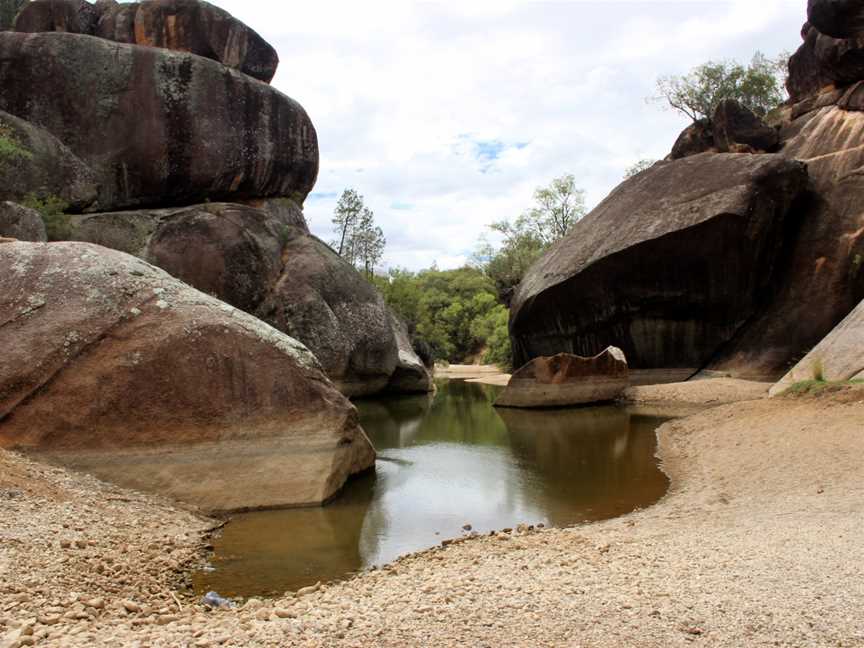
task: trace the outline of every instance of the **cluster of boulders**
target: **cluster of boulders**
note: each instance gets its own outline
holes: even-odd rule
[[[345,396],[430,391],[433,381],[402,326],[373,287],[355,269],[309,232],[301,207],[318,175],[319,155],[316,130],[302,106],[269,85],[279,61],[275,51],[256,32],[221,9],[199,0],[149,0],[123,4],[109,0],[37,0],[23,4],[11,31],[0,32],[0,203],[0,240],[30,241],[0,245],[0,345],[7,351],[0,363],[0,444],[67,451],[254,438],[278,439],[285,454],[296,454],[294,465],[280,465],[278,478],[259,480],[244,506],[309,503],[327,500],[350,474],[372,466],[374,454]],[[47,239],[76,242],[39,244]]]
[[[864,299],[864,215],[859,207],[864,197],[864,148],[864,55],[864,5],[858,0],[810,0],[803,44],[789,62],[789,102],[765,120],[732,101],[722,102],[711,120],[694,124],[682,133],[670,157],[626,181],[531,268],[512,302],[511,329],[516,364],[564,352],[590,357],[611,345],[625,351],[634,383],[681,380],[703,371],[773,381],[785,374]]]

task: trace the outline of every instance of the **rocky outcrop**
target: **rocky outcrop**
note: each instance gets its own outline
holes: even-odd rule
[[[710,120],[706,119],[702,119],[685,128],[676,140],[669,158],[674,160],[710,151],[714,149],[714,142],[712,126]]]
[[[629,385],[628,363],[621,349],[611,347],[594,357],[588,358],[567,354],[535,358],[514,373],[504,391],[495,402],[495,407],[530,408],[563,407],[617,400]]]
[[[275,74],[279,61],[275,49],[252,29],[220,8],[200,0],[151,0],[121,4],[112,0],[103,0],[94,4],[83,0],[38,0],[29,2],[22,7],[15,21],[15,30],[22,33],[59,32],[92,35],[115,42],[161,48],[194,54],[214,60],[268,84]]]
[[[388,384],[388,390],[397,393],[427,393],[434,390],[433,376],[422,360],[414,350],[410,336],[406,326],[394,313],[390,312],[391,325],[394,332],[398,353],[397,364]]]
[[[864,380],[864,302],[862,302],[823,340],[785,376],[770,390],[772,396],[782,393],[796,383],[813,380],[822,380],[834,382],[857,380]]]
[[[262,319],[308,346],[318,358],[328,375],[348,396],[370,395],[386,389],[411,393],[433,389],[429,373],[411,348],[411,343],[375,288],[324,243],[311,236],[300,208],[289,199],[257,201],[257,206],[226,203],[211,203],[178,209],[144,210],[72,216],[72,239],[88,241],[135,254],[193,286]]]
[[[12,202],[0,202],[0,237],[32,242],[43,242],[47,241],[46,229],[40,213]]]
[[[864,5],[858,0],[808,0],[807,12],[809,22],[823,33],[836,38],[852,38],[864,36]]]
[[[318,170],[318,147],[315,129],[302,107],[273,88],[211,60],[190,54],[116,43],[84,35],[61,33],[28,34],[0,32],[0,108],[50,131],[95,171],[100,187],[97,210],[105,211],[140,206],[184,205],[207,200],[237,200],[287,196],[302,202],[314,185]]]
[[[777,149],[779,142],[778,130],[765,124],[759,117],[746,107],[734,100],[724,100],[717,106],[712,120],[714,144],[720,152],[745,152],[739,149],[743,147],[752,152],[771,152]]]
[[[517,366],[538,357],[566,353],[589,357],[612,345],[623,349],[632,370],[661,370],[666,381],[683,380],[704,367],[745,328],[774,289],[785,232],[793,224],[786,219],[808,184],[805,164],[774,155],[704,154],[659,164],[626,181],[530,269],[516,293],[511,312],[511,334]]]
[[[74,209],[87,207],[96,199],[97,189],[94,172],[78,158],[63,144],[49,132],[13,115],[0,111],[0,200],[20,201],[28,198],[55,199]]]
[[[309,349],[256,319],[184,285],[162,271],[130,256],[89,244],[73,243],[48,244],[2,243],[0,251],[0,445],[66,457],[102,457],[90,463],[123,465],[114,478],[141,488],[147,472],[172,495],[214,509],[321,503],[333,495],[350,475],[372,466],[375,454],[357,421],[356,409],[329,383]]]

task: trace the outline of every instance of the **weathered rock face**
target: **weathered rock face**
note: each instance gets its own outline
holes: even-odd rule
[[[388,390],[398,393],[428,393],[434,389],[433,377],[422,360],[414,350],[409,333],[404,324],[394,313],[389,312],[392,328],[394,332],[398,353],[398,360],[394,371],[389,380]]]
[[[221,199],[239,200],[286,196],[302,201],[315,184],[318,168],[318,147],[315,129],[301,106],[269,86],[210,60],[189,54],[116,43],[88,36],[59,33],[27,34],[0,32],[0,108],[49,130],[95,171],[100,185],[98,209],[103,211],[127,207],[177,205]]]
[[[335,494],[348,476],[372,466],[375,454],[358,423],[356,411],[326,378],[307,348],[259,321],[185,285],[152,266],[127,255],[88,244],[74,243],[41,244],[0,243],[0,368],[0,446],[55,453],[70,460],[98,455],[106,462],[125,466],[115,477],[141,487],[142,474],[134,469],[156,454],[184,459],[164,462],[164,472],[151,476],[177,497],[214,509],[320,503]],[[270,459],[261,465],[261,449]]]
[[[753,317],[771,291],[790,209],[806,188],[807,174],[804,164],[775,155],[703,154],[661,164],[625,182],[530,269],[516,293],[511,312],[511,334],[516,365],[562,352],[589,357],[612,345],[623,349],[632,370],[664,370],[666,380],[685,379],[706,365]]]
[[[787,79],[786,86],[792,102],[798,102],[809,96],[820,92],[823,88],[833,85],[833,79],[823,71],[822,66],[816,55],[816,43],[820,35],[818,31],[807,23],[801,31],[805,41],[789,60],[789,74]]]
[[[99,19],[99,12],[94,5],[84,0],[39,0],[26,3],[19,12],[15,20],[14,27],[15,31],[29,33],[53,31],[86,34],[90,34],[94,32]]]
[[[753,151],[770,152],[776,150],[779,143],[779,136],[777,130],[767,125],[757,116],[752,111],[733,100],[724,100],[718,106],[712,119],[714,144],[720,152],[735,152],[736,148],[743,146]]]
[[[157,47],[187,52],[212,59],[269,84],[275,74],[279,61],[276,51],[260,35],[225,11],[209,3],[196,0],[150,0],[143,2],[116,5],[103,13],[93,33],[97,36],[118,42]]]
[[[363,396],[386,390],[413,392],[432,390],[432,380],[407,338],[400,340],[398,326],[377,290],[321,241],[310,236],[301,210],[290,200],[257,201],[256,206],[225,203],[212,203],[177,209],[143,210],[72,216],[72,239],[90,241],[137,255],[193,286],[261,318],[308,346],[321,362],[328,376],[349,396]]]
[[[680,135],[674,145],[669,158],[673,160],[679,159],[713,150],[714,146],[714,139],[712,126],[709,120],[703,119],[687,127]]]
[[[20,241],[41,242],[47,241],[47,237],[44,223],[40,213],[9,201],[0,202],[0,237],[16,239]]]
[[[534,408],[571,406],[616,400],[629,385],[629,373],[626,358],[620,349],[611,347],[595,357],[586,358],[568,354],[560,354],[553,357],[535,358],[514,373],[507,387],[495,402],[495,407]]]
[[[843,381],[864,379],[864,302],[862,302],[823,340],[770,390],[772,396],[782,393],[797,382],[819,379],[830,381]]]
[[[858,0],[808,0],[807,14],[809,22],[824,34],[837,38],[852,38],[864,35],[864,5]]]
[[[0,148],[0,200],[20,201],[31,196],[44,199],[51,197],[59,199],[73,208],[84,208],[96,199],[97,189],[94,173],[64,145],[47,131],[10,114],[0,111],[0,139],[8,143],[6,153]]]
[[[320,240],[310,235],[292,238],[285,246],[282,253],[284,263],[282,275],[267,298],[256,311],[256,315],[273,326],[304,342],[320,361],[325,371],[344,394],[361,397],[385,390],[399,362],[399,355],[390,315],[380,293],[351,266]]]

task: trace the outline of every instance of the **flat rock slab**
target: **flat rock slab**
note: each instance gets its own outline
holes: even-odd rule
[[[496,407],[529,408],[562,407],[616,400],[629,385],[629,373],[626,358],[620,349],[611,347],[593,358],[585,358],[569,354],[560,354],[553,357],[541,357],[533,360],[514,373],[507,387],[495,403]]]

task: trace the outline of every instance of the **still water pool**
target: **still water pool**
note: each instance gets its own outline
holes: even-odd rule
[[[196,590],[214,590],[225,596],[246,596],[282,593],[321,581],[344,577],[369,566],[385,564],[403,554],[427,548],[463,533],[463,526],[470,524],[475,531],[487,532],[526,523],[559,526],[612,518],[654,503],[666,493],[668,482],[655,461],[656,429],[664,419],[634,414],[620,406],[541,411],[497,410],[491,406],[500,388],[456,381],[442,381],[436,395],[358,402],[362,423],[379,454],[375,473],[350,481],[341,497],[326,507],[249,513],[235,516],[216,540],[212,569],[195,574]]]

